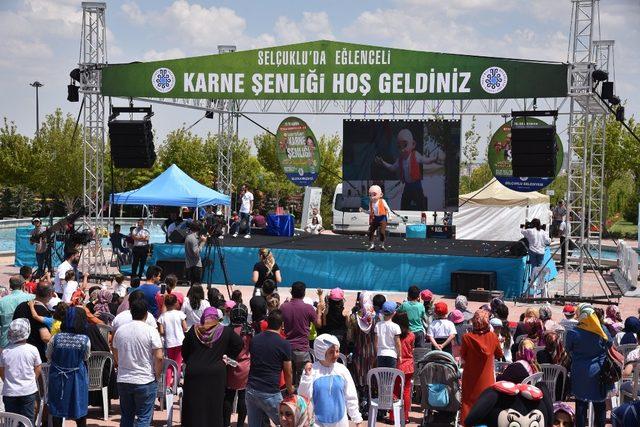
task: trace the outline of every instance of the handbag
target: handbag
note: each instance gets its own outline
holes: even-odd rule
[[[624,358],[621,353],[616,350],[613,346],[608,348],[603,365],[600,371],[600,380],[607,390],[611,388],[622,378],[622,366],[624,362]]]

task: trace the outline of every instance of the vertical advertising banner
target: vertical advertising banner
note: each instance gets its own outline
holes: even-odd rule
[[[564,154],[561,140],[557,133],[555,136],[557,149],[556,156],[556,168],[554,177],[514,177],[512,167],[511,138],[511,127],[514,120],[509,120],[498,128],[492,137],[489,144],[487,157],[490,168],[494,176],[503,185],[515,191],[525,192],[540,191],[552,183],[562,167]],[[547,123],[539,119],[528,117],[526,119],[526,125],[547,125]],[[514,121],[518,124],[524,124],[526,118],[522,117],[518,117]]]
[[[317,141],[312,131],[304,121],[296,117],[288,117],[281,122],[278,128],[276,136],[276,151],[279,162],[284,172],[293,183],[300,186],[309,186],[314,182],[318,175],[320,162],[319,153],[317,145]]]
[[[314,210],[320,211],[320,207],[322,192],[322,188],[316,187],[306,187],[304,195],[302,216],[301,221],[301,228],[304,229],[307,225],[311,223],[312,218]]]
[[[458,211],[460,144],[460,121],[430,120],[345,120],[343,124],[343,179],[351,184],[343,186],[348,192],[344,197],[357,197],[366,198],[368,186],[375,184],[380,185],[383,190],[384,198],[392,209],[407,211]],[[368,203],[364,199],[361,204],[368,208]]]

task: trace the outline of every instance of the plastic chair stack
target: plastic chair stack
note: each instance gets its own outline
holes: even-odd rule
[[[541,381],[546,385],[549,390],[552,401],[553,402],[561,401],[564,394],[564,388],[566,387],[567,375],[567,370],[562,366],[554,364],[540,364],[541,370],[543,375]],[[563,385],[560,396],[556,396],[556,387],[558,380],[562,375]]]

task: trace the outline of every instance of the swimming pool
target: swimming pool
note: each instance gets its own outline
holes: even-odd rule
[[[11,228],[6,228],[0,229],[0,252],[15,252],[15,227]],[[165,235],[161,228],[160,222],[157,223],[152,223],[147,227],[151,234],[150,243],[165,243]],[[122,222],[122,230],[123,234],[127,233],[129,227],[135,225],[134,223]],[[107,238],[103,239],[103,246],[108,245],[108,239]]]

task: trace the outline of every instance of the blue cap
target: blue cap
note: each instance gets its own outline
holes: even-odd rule
[[[396,303],[391,301],[388,301],[384,303],[382,307],[382,312],[385,314],[391,314],[395,312],[396,310],[397,305]]]

